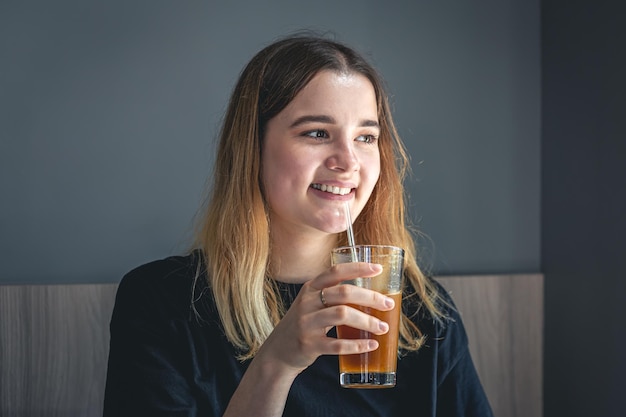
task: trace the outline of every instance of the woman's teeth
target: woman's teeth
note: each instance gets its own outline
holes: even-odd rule
[[[327,185],[323,184],[313,184],[312,187],[316,189],[334,194],[341,195],[345,195],[351,192],[351,188],[345,188],[334,186]]]

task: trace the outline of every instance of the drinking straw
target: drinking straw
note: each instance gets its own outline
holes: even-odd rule
[[[351,258],[352,262],[357,262],[357,254],[356,252],[354,236],[352,223],[349,203],[346,201],[344,206],[345,212],[347,230],[348,243],[351,248]]]
[[[349,246],[354,247],[355,245],[351,216],[349,203],[346,201],[344,206],[345,210],[346,223],[347,229],[347,234]]]

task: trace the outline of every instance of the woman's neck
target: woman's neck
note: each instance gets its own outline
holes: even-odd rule
[[[336,235],[328,234],[321,234],[314,236],[309,235],[305,236],[291,237],[287,239],[274,236],[272,238],[271,272],[274,279],[278,281],[289,283],[303,283],[314,278],[326,270],[330,267],[330,253],[337,243],[337,239]]]

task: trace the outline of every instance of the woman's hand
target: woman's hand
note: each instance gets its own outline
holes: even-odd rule
[[[387,332],[389,328],[388,324],[347,304],[364,306],[383,311],[391,310],[394,305],[394,300],[375,291],[351,285],[338,285],[343,281],[363,277],[371,277],[379,274],[383,268],[379,265],[360,262],[337,264],[314,279],[305,283],[286,314],[265,342],[255,358],[256,361],[267,361],[289,373],[294,377],[314,362],[322,354],[354,354],[368,352],[378,348],[378,342],[371,339],[339,339],[327,336],[328,331],[334,326],[345,325],[379,335]]]

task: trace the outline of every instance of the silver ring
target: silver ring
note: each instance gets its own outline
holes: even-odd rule
[[[328,305],[325,298],[324,293],[324,289],[321,289],[320,292],[320,300],[324,307],[328,307]]]

